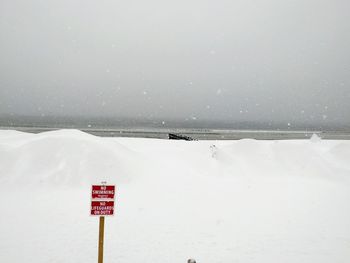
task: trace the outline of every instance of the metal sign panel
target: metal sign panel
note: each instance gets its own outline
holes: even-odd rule
[[[92,185],[92,189],[91,198],[94,199],[110,199],[114,200],[115,194],[115,186],[113,185]]]
[[[114,201],[91,201],[91,215],[94,216],[110,216],[114,215]]]
[[[114,209],[115,189],[115,185],[92,185],[91,198],[91,206],[90,215],[95,216],[110,216],[114,215]]]

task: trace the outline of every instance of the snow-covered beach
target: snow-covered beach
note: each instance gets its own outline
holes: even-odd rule
[[[193,256],[198,263],[229,262],[251,262],[318,263],[325,262],[344,263],[350,261],[350,140],[322,140],[316,136],[309,140],[261,141],[248,139],[233,141],[173,141],[154,139],[126,138],[105,138],[97,137],[75,130],[64,130],[35,134],[2,130],[0,134],[0,196],[3,205],[0,220],[0,262],[97,262],[98,219],[89,216],[90,194],[91,184],[106,181],[117,185],[116,215],[106,219],[105,252],[105,262],[126,262],[179,263]]]

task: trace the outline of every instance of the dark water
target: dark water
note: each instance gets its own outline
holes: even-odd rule
[[[170,121],[139,119],[128,119],[97,117],[93,118],[81,117],[55,117],[43,116],[39,117],[17,116],[7,116],[5,117],[0,117],[0,129],[10,129],[28,132],[36,133],[60,129],[78,129],[91,134],[99,136],[116,137],[131,137],[158,138],[167,139],[169,133],[182,134],[199,140],[238,139],[248,138],[259,139],[308,139],[315,133],[322,138],[327,139],[350,139],[350,127],[328,126],[290,123],[288,124],[248,122],[232,122],[230,123],[200,120],[182,121],[174,120]]]
[[[90,128],[80,128],[80,130],[93,135],[105,137],[126,137],[149,138],[169,139],[169,133],[173,133],[187,136],[197,140],[231,140],[244,139],[273,140],[298,139],[309,139],[313,134],[317,134],[321,139],[350,140],[350,133],[326,131],[282,131],[260,130],[215,130],[185,129],[124,129]],[[50,127],[43,128],[37,127],[10,127],[0,126],[0,129],[5,129],[16,130],[24,132],[37,133],[50,131],[59,129],[60,128]]]

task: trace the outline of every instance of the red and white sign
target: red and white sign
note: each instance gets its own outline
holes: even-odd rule
[[[91,204],[91,215],[96,216],[109,216],[114,215],[114,201],[92,201]]]
[[[110,216],[114,215],[114,206],[115,190],[115,186],[113,185],[92,185],[91,200],[91,208],[90,215],[95,216]]]
[[[113,185],[92,185],[92,199],[113,199],[114,201],[115,191],[115,186]]]

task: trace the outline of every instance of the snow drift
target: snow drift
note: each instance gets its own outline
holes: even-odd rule
[[[118,183],[129,179],[132,173],[133,167],[125,167],[132,162],[140,163],[140,158],[133,152],[116,141],[112,141],[92,136],[76,130],[56,131],[50,132],[28,137],[28,135],[16,132],[5,132],[0,136],[1,146],[0,150],[1,164],[0,169],[1,179],[8,183],[25,184],[25,185],[40,184],[66,185],[70,186],[94,181],[99,178],[105,178],[105,180],[112,180]]]
[[[310,140],[276,141],[258,141],[249,139],[236,141],[171,141],[152,139],[118,138],[100,138],[74,130],[62,130],[34,135],[12,131],[0,131],[0,196],[3,203],[0,219],[0,262],[97,262],[97,248],[98,220],[89,216],[90,184],[105,181],[117,184],[117,198],[116,217],[106,219],[105,262],[185,262],[187,258],[194,257],[199,262],[269,262],[306,262],[350,262],[350,141],[324,141],[315,136]]]

